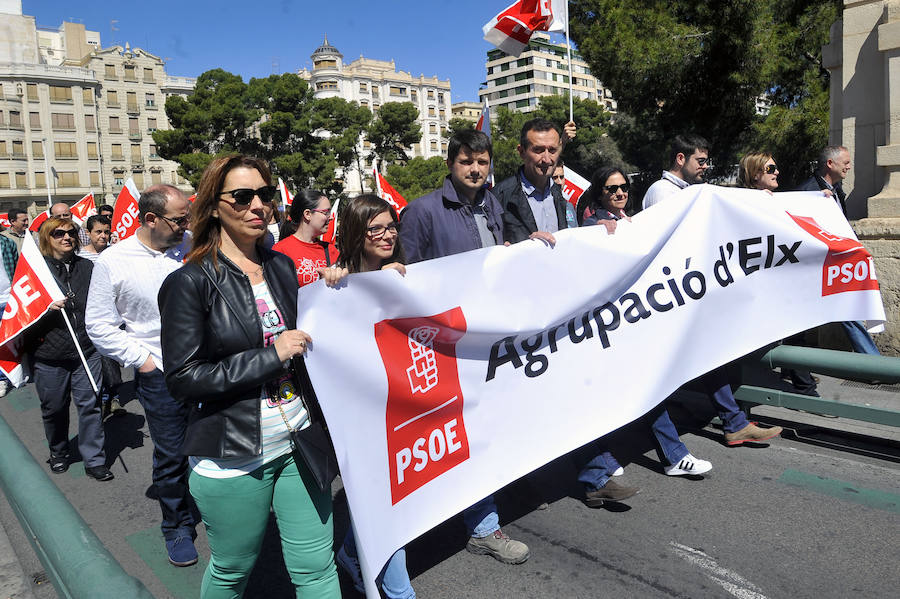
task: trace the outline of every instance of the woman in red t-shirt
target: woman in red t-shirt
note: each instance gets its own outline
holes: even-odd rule
[[[288,256],[294,261],[299,285],[303,286],[317,281],[319,276],[315,269],[329,266],[337,262],[338,252],[334,246],[318,239],[327,229],[331,209],[329,200],[322,192],[305,188],[295,195],[289,212],[291,220],[298,226],[294,234],[283,239],[274,245],[273,249]]]

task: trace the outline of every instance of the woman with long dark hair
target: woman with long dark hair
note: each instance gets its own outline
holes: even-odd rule
[[[334,246],[319,239],[328,227],[331,208],[328,198],[320,191],[305,188],[295,195],[290,210],[290,218],[297,228],[293,234],[284,238],[274,245],[273,249],[286,255],[294,261],[298,282],[301,287],[317,281],[319,277],[317,269],[329,266],[337,262],[338,252]]]
[[[211,554],[200,593],[204,599],[241,596],[259,552],[271,510],[277,519],[285,565],[299,597],[340,597],[340,590],[333,555],[332,501],[330,490],[319,488],[306,464],[293,458],[290,431],[309,427],[312,419],[321,418],[301,357],[311,339],[307,333],[295,329],[298,284],[291,259],[262,245],[276,194],[268,165],[257,158],[235,155],[215,159],[203,173],[192,209],[193,248],[182,268],[169,275],[160,290],[161,340],[167,384],[173,396],[189,405],[190,410],[183,452],[190,457],[190,488],[206,527]],[[347,273],[342,269],[322,269],[327,283],[333,283]]]
[[[399,238],[399,222],[394,208],[386,201],[372,194],[363,194],[353,199],[346,208],[341,219],[337,239],[340,252],[339,265],[347,268],[352,273],[394,269],[405,275],[404,255]],[[405,549],[400,549],[391,558],[378,577],[378,581],[387,599],[414,599],[415,595],[406,567]],[[350,529],[337,556],[337,561],[350,576],[359,592],[364,592],[362,578],[353,535]]]
[[[77,228],[70,219],[51,217],[41,225],[39,236],[39,248],[53,276],[67,299],[53,302],[50,311],[25,332],[26,348],[33,358],[35,385],[40,401],[45,432],[50,450],[50,470],[58,474],[68,469],[70,457],[68,443],[70,399],[74,401],[78,415],[78,430],[79,448],[87,475],[99,481],[107,481],[115,478],[106,463],[100,401],[81,360],[76,343],[65,322],[63,311],[68,318],[98,390],[102,384],[101,358],[88,336],[85,327],[85,310],[93,266],[92,262],[77,255],[79,244]]]

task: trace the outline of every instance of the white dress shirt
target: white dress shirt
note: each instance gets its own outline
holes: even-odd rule
[[[158,369],[163,370],[160,342],[160,317],[157,296],[164,279],[182,265],[190,239],[186,234],[184,243],[161,253],[144,245],[135,234],[111,246],[99,255],[94,265],[85,315],[86,330],[92,342],[101,354],[112,358],[123,365],[138,368],[151,356]],[[124,323],[124,330],[119,328]]]
[[[661,179],[653,183],[647,191],[644,196],[641,208],[645,209],[668,198],[677,192],[689,186],[690,184],[668,171],[663,171]]]

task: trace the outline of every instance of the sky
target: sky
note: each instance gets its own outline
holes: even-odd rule
[[[310,56],[326,34],[330,43],[340,50],[346,64],[362,55],[369,58],[395,61],[398,70],[451,80],[452,101],[478,101],[477,91],[486,78],[485,53],[493,47],[482,38],[481,27],[510,4],[512,0],[334,0],[323,2],[280,0],[257,0],[249,2],[194,0],[152,0],[145,2],[79,2],[55,0],[23,0],[23,14],[34,16],[39,28],[57,29],[63,21],[83,23],[88,30],[99,31],[102,47],[130,43],[164,59],[168,75],[195,77],[216,67],[242,76],[245,80],[312,67]]]

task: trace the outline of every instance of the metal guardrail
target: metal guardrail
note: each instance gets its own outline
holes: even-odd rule
[[[0,485],[59,596],[66,599],[153,599],[152,595],[139,580],[127,574],[42,468],[34,459],[5,420],[0,418]]]
[[[900,358],[877,356],[831,350],[781,345],[764,352],[758,352],[747,357],[748,361],[758,359],[764,367],[771,368],[777,367],[801,369],[846,379],[871,383],[891,384],[900,382]],[[900,427],[900,411],[835,401],[780,390],[749,385],[743,385],[734,392],[735,399],[749,412],[751,405],[769,405],[808,411],[896,427]]]

